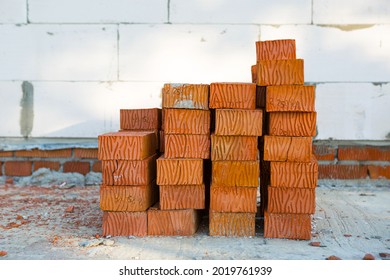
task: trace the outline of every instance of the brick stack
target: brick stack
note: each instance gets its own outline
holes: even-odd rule
[[[255,217],[257,210],[257,193],[259,182],[259,159],[257,145],[258,136],[262,135],[262,110],[256,110],[256,83],[211,83],[210,88],[210,108],[215,109],[215,130],[211,137],[212,181],[210,191],[209,234],[213,236],[255,236]]]
[[[199,209],[205,209],[204,159],[210,158],[210,113],[208,105],[209,85],[181,84],[165,84],[162,90],[163,124],[163,145],[164,153],[157,161],[157,181],[160,191],[160,202],[153,207],[148,213],[149,224],[148,235],[191,235],[195,233],[198,227],[199,217]]]
[[[295,40],[276,40],[274,41],[256,41],[257,65],[252,67],[252,77],[258,86],[257,95],[257,106],[265,107],[266,113],[265,117],[266,135],[260,141],[263,154],[261,184],[261,192],[262,202],[261,211],[264,216],[264,237],[276,238],[311,239],[311,216],[315,211],[315,188],[317,184],[318,170],[318,164],[312,153],[312,138],[316,133],[315,90],[314,86],[304,85],[304,67],[302,59],[296,59],[296,51]]]
[[[147,210],[158,200],[158,190],[156,186],[156,160],[158,156],[158,131],[161,125],[161,109],[148,109],[120,110],[120,121],[121,131],[99,135],[98,140],[98,156],[102,163],[102,184],[100,190],[100,206],[103,211],[103,235],[120,236],[145,236],[148,232]]]

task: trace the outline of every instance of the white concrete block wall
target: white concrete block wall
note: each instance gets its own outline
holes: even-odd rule
[[[33,87],[33,125],[30,136],[37,137],[95,137],[102,132],[119,130],[119,108],[161,107],[161,88],[165,82],[209,83],[216,81],[236,81],[247,82],[251,81],[250,66],[255,63],[255,41],[285,38],[296,38],[298,57],[305,59],[305,81],[317,85],[318,139],[382,140],[390,139],[390,87],[390,2],[386,0],[278,0],[274,1],[258,0],[191,0],[0,0],[0,99],[0,118],[8,120],[0,122],[0,137],[21,137],[22,84],[25,80]]]

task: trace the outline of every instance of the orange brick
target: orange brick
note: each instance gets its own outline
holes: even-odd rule
[[[95,161],[92,165],[92,171],[95,172],[101,173],[102,171],[102,161]]]
[[[32,162],[28,161],[8,161],[4,163],[4,175],[9,176],[30,176],[32,173]]]
[[[13,157],[13,151],[0,151],[0,158],[5,157]]]
[[[257,72],[258,75],[257,80],[257,84],[261,86],[280,85],[304,85],[304,63],[302,59],[291,59],[289,60],[261,60],[257,62],[258,67]]]
[[[161,210],[189,209],[205,209],[205,184],[201,185],[187,185],[179,186],[175,185],[171,186],[160,186],[160,204]]]
[[[165,84],[162,90],[162,108],[176,108],[199,109],[208,110],[209,106],[209,85],[203,84]]]
[[[259,161],[216,161],[212,163],[212,184],[219,186],[236,186],[253,187],[257,187],[260,174]]]
[[[157,156],[156,154],[143,160],[136,160],[132,161],[126,160],[107,160],[102,161],[102,176],[103,184],[108,185],[117,185],[121,186],[126,185],[146,185],[156,179],[156,162]]]
[[[63,166],[63,172],[67,173],[72,172],[80,173],[81,174],[85,175],[90,172],[90,164],[91,163],[87,162],[69,161],[67,162],[65,162]]]
[[[258,41],[254,44],[256,44],[256,57],[257,61],[262,60],[277,60],[296,59],[296,45],[294,39],[283,39],[281,40],[276,40]]]
[[[309,112],[315,112],[315,86],[303,85],[286,85],[282,86],[267,86],[266,103],[266,111],[269,112],[294,111]]]
[[[269,121],[268,125],[269,135],[282,136],[296,136],[300,137],[305,136],[316,136],[316,112],[269,112]]]
[[[318,162],[313,155],[311,162],[306,163],[300,162],[270,162],[270,185],[276,187],[303,188],[314,188],[317,186],[318,176]]]
[[[256,89],[256,107],[259,108],[265,109],[266,105],[266,100],[267,88],[269,87],[263,86],[257,86]]]
[[[264,217],[264,238],[281,238],[292,239],[311,240],[311,214],[287,214],[269,213],[265,210]]]
[[[125,130],[159,130],[161,127],[161,109],[157,108],[150,108],[146,109],[120,109],[120,129]]]
[[[262,110],[249,110],[227,109],[217,109],[215,113],[216,114],[215,129],[215,135],[226,135],[249,136],[262,136],[262,120],[263,114]]]
[[[265,161],[281,161],[304,162],[310,162],[312,158],[312,137],[294,137],[272,136],[264,136],[264,151],[263,156]]]
[[[199,222],[199,215],[197,210],[191,209],[167,210],[161,210],[158,205],[156,205],[147,211],[148,215],[148,234],[154,236],[189,236],[195,234],[198,228]]]
[[[64,158],[71,157],[72,153],[71,149],[50,150],[42,150],[35,149],[31,150],[25,150],[15,151],[15,157],[30,157],[49,158]]]
[[[120,160],[141,160],[153,155],[158,147],[157,138],[156,132],[146,131],[119,131],[121,132],[116,132],[104,134],[98,136],[98,155],[100,160],[113,160],[111,159]]]
[[[252,83],[257,83],[257,65],[252,65],[251,67],[251,71]]]
[[[164,109],[164,134],[210,134],[210,111],[202,110],[175,109],[174,109]]]
[[[210,210],[209,215],[209,235],[214,236],[242,237],[245,236],[255,236],[255,213],[234,213],[218,212]]]
[[[210,189],[210,209],[219,212],[246,212],[257,213],[257,187],[221,187],[212,185]]]
[[[199,185],[203,184],[203,159],[166,159],[163,154],[161,157],[157,159],[157,184],[161,186],[162,185]]]
[[[74,151],[74,158],[89,158],[96,159],[98,156],[98,149],[91,149],[79,148],[75,148]]]
[[[60,163],[55,161],[34,161],[34,168],[33,170],[35,171],[41,168],[47,168],[49,169],[58,171],[60,168]]]
[[[390,166],[385,166],[369,165],[368,167],[368,171],[371,179],[390,179]]]
[[[365,165],[344,165],[338,164],[322,165],[322,164],[318,166],[319,168],[319,179],[363,179],[367,178],[368,174],[368,167]]]
[[[211,158],[213,161],[228,160],[258,160],[257,137],[255,136],[223,136],[211,135]]]
[[[103,212],[103,236],[147,236],[147,211],[141,212]]]
[[[296,188],[280,187],[276,187],[268,186],[268,206],[267,211],[270,213],[281,213],[304,214],[315,214],[315,188]]]
[[[347,160],[368,161],[390,161],[390,146],[382,146],[384,147],[378,146],[339,146],[338,151],[338,160]]]
[[[100,208],[104,211],[130,211],[134,212],[141,211],[145,211],[151,206],[155,204],[158,199],[158,191],[157,187],[154,182],[148,185],[132,186],[111,186],[101,185],[100,190]]]
[[[236,109],[255,109],[256,103],[256,84],[252,83],[210,83],[210,108],[223,109],[229,109],[227,108]]]
[[[199,158],[206,159],[210,158],[210,135],[204,135],[184,134],[180,135],[176,134],[166,134],[164,139],[165,145],[164,150],[166,158]]]
[[[335,158],[336,152],[336,148],[334,147],[323,144],[317,143],[319,144],[313,144],[313,151],[317,160],[326,161],[333,161]]]

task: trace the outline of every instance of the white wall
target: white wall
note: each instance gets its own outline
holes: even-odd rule
[[[251,82],[250,66],[255,63],[255,41],[283,38],[296,38],[298,57],[305,59],[305,81],[317,84],[318,139],[384,140],[390,137],[390,2],[386,0],[281,0],[277,1],[259,0],[191,0],[0,0],[0,126],[0,137],[20,136],[22,87],[23,80],[33,85],[33,126],[31,137],[95,137],[101,133],[119,129],[119,108],[160,107],[161,103],[160,89],[165,82],[208,83],[218,81],[234,81]]]

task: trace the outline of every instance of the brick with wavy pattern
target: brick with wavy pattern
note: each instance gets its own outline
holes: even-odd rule
[[[209,85],[205,84],[165,84],[162,90],[162,108],[176,108],[197,109],[208,110],[209,102]]]
[[[257,85],[261,86],[282,85],[304,85],[304,61],[301,59],[291,59],[289,60],[261,60],[257,62]]]
[[[310,136],[316,136],[316,112],[270,112],[269,115],[268,125],[269,135],[284,136],[295,136],[299,137]]]
[[[188,209],[205,209],[205,184],[201,185],[183,185],[177,186],[173,185],[171,186],[163,185],[159,187],[160,191],[160,208],[163,210]]]
[[[209,104],[210,108],[219,109],[229,109],[227,108],[236,109],[255,109],[256,103],[256,83],[210,83],[210,100]]]
[[[294,39],[280,39],[278,40],[274,40],[258,41],[255,43],[256,47],[256,57],[257,61],[262,60],[279,60],[292,59],[296,59],[296,44]]]
[[[147,211],[137,212],[109,212],[105,211],[103,214],[103,226],[102,224],[103,232],[102,232],[103,236],[147,236]]]
[[[264,238],[283,238],[290,239],[311,240],[311,214],[285,214],[269,213],[265,210],[264,217]]]
[[[211,210],[209,212],[209,236],[223,236],[234,237],[255,236],[255,213],[231,213],[219,212]]]
[[[223,187],[212,185],[210,189],[210,209],[219,212],[246,212],[257,213],[257,187]]]

